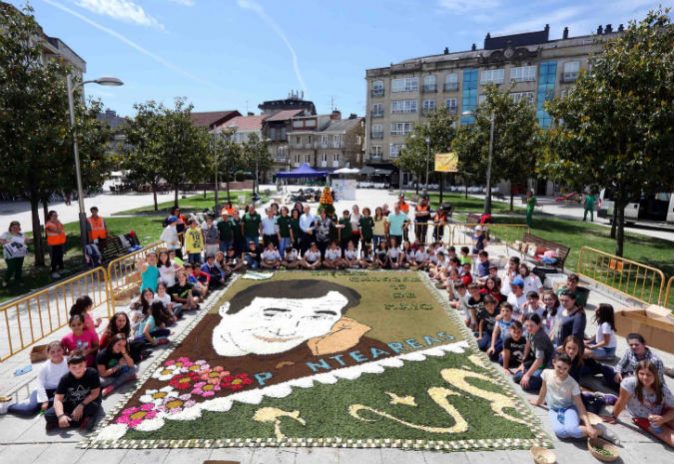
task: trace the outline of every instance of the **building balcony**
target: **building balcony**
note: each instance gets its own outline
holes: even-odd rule
[[[333,168],[339,168],[340,166],[340,162],[338,160],[336,161],[333,160],[332,165]]]
[[[443,87],[444,92],[449,92],[458,91],[459,87],[459,86],[458,82],[454,83],[445,83]]]
[[[383,111],[379,112],[375,112],[373,110],[370,114],[371,118],[382,118],[384,117],[384,113]]]
[[[327,167],[328,162],[326,161],[320,161],[320,167],[324,167],[323,168]]]
[[[329,143],[325,142],[320,142],[318,146],[319,148],[326,149],[330,147]]]
[[[304,146],[305,149],[311,149],[313,148],[313,144],[311,143],[305,143]]]
[[[284,156],[279,156],[277,155],[274,159],[275,162],[278,163],[283,163],[287,161],[286,157]]]
[[[384,132],[372,132],[371,135],[371,139],[376,140],[382,140],[384,137]]]
[[[369,158],[370,161],[382,161],[383,157],[384,156],[380,153],[370,153]]]
[[[372,89],[370,93],[371,97],[383,97],[385,96],[385,92],[384,89]]]
[[[433,84],[431,85],[423,85],[422,88],[422,93],[436,93],[437,91],[437,85]]]

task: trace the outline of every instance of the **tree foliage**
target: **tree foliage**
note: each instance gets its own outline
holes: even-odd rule
[[[580,74],[573,90],[566,98],[549,102],[547,109],[556,122],[556,126],[550,130],[547,139],[547,149],[541,163],[541,171],[563,181],[602,185],[612,190],[615,196],[617,231],[616,254],[622,257],[624,237],[624,208],[630,198],[660,191],[672,191],[674,187],[674,51],[674,27],[668,15],[669,9],[649,12],[640,22],[632,21],[621,37],[604,43],[601,52],[592,58],[592,72]]]
[[[259,179],[261,173],[265,172],[272,167],[273,161],[271,154],[269,153],[269,149],[267,141],[262,139],[255,133],[248,134],[247,140],[242,145],[242,157],[241,159],[243,168],[253,173],[254,178],[256,175],[256,169],[258,174],[257,178]],[[258,186],[254,185],[254,191]]]
[[[434,153],[446,153],[450,150],[455,133],[454,123],[456,119],[444,108],[432,111],[424,123],[416,125],[413,131],[405,138],[405,145],[395,163],[401,170],[413,173],[417,179],[417,186],[419,179],[425,179],[427,165],[431,174],[433,173],[434,159]],[[426,142],[428,138],[430,145]]]
[[[515,103],[507,91],[501,92],[496,86],[490,86],[485,89],[485,99],[477,108],[474,115],[475,123],[461,126],[451,147],[459,156],[459,171],[462,175],[466,174],[470,180],[482,183],[486,180],[489,151],[492,113],[494,117],[494,132],[491,183],[500,180],[508,180],[513,184],[523,184],[535,174],[535,164],[541,148],[541,136],[533,105],[523,99]],[[490,209],[490,198],[486,203],[486,209]],[[512,188],[511,190],[511,209],[512,207]]]

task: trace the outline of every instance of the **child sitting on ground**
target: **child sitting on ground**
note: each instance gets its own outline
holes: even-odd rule
[[[594,339],[585,340],[586,348],[591,352],[587,354],[590,355],[595,359],[600,360],[610,359],[614,357],[616,352],[617,342],[614,312],[612,305],[603,303],[595,309],[595,322],[597,326],[596,335]]]
[[[523,327],[520,321],[512,321],[512,322],[509,328],[509,335],[503,343],[503,349],[501,354],[499,357],[499,362],[502,366],[504,371],[507,375],[512,375],[510,368],[517,368],[524,363],[528,361],[525,357],[526,338],[523,335]]]
[[[512,318],[513,308],[509,303],[503,302],[500,306],[500,313],[496,320],[496,324],[492,335],[491,344],[487,352],[488,355],[493,362],[500,358],[499,356],[510,333],[509,330],[515,322]],[[519,363],[518,365],[512,367],[519,367]],[[526,340],[523,341],[525,344]]]
[[[360,266],[358,256],[358,252],[355,247],[353,241],[349,240],[346,247],[343,260],[344,260],[345,267],[350,268],[359,268]],[[365,248],[368,245],[364,245]]]
[[[101,379],[102,393],[102,397],[107,397],[117,388],[128,382],[133,381],[137,379],[137,367],[129,352],[127,338],[122,334],[116,334],[112,339],[108,347],[98,353],[97,360],[97,369]]]
[[[274,270],[278,270],[281,264],[281,258],[280,254],[272,240],[267,245],[262,253],[261,258],[261,268],[265,269]]]
[[[289,247],[285,249],[285,257],[282,263],[283,267],[290,270],[299,268],[299,255],[297,249],[293,247]]]
[[[323,262],[323,267],[327,269],[331,269],[335,270],[342,269],[344,265],[341,255],[342,255],[341,250],[337,245],[337,241],[332,240],[329,245],[325,252],[325,256]]]
[[[81,351],[87,363],[87,366],[93,367],[95,363],[96,354],[98,350],[99,340],[96,334],[86,330],[84,321],[81,315],[76,314],[70,317],[69,326],[71,330],[70,334],[66,335],[61,339],[61,343],[67,355],[77,351]]]

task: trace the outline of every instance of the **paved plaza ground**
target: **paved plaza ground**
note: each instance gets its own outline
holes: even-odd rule
[[[44,421],[40,416],[30,420],[2,415],[0,419],[0,463],[20,464],[47,463],[96,463],[145,463],[167,464],[176,463],[200,463],[206,460],[227,460],[249,464],[276,463],[318,463],[322,464],[343,463],[355,464],[384,463],[426,464],[445,463],[518,463],[533,462],[528,451],[465,452],[455,453],[404,451],[389,449],[290,448],[272,449],[256,448],[127,450],[123,449],[97,450],[84,450],[77,447],[83,437],[76,431],[48,436],[44,430]],[[674,451],[629,426],[609,426],[622,440],[622,462],[629,463],[649,462],[650,464],[671,463],[674,458]],[[587,451],[584,442],[562,442],[554,437],[547,418],[547,411],[537,408],[533,411],[553,440],[558,463],[580,464],[597,462]],[[358,191],[356,202],[339,201],[336,205],[338,212],[354,204],[367,205],[392,204],[396,199],[385,190]],[[23,352],[10,361],[0,364],[0,392],[10,391],[10,386],[15,387],[22,379],[14,377],[12,373],[16,367],[27,363],[27,353]],[[598,303],[607,302],[619,307],[629,304],[614,294],[610,294],[593,287],[587,309],[588,323],[587,334],[594,333],[593,310]],[[101,209],[107,208],[109,213],[150,204],[152,196],[138,197],[136,203],[127,203],[127,196],[109,196],[110,202],[104,207],[106,199],[95,199]],[[655,350],[667,366],[674,366],[674,354]],[[114,394],[103,402],[105,410],[110,408],[121,398],[120,394]],[[491,254],[513,254],[504,247],[495,246]],[[622,355],[626,347],[625,340],[619,339],[618,355]],[[178,333],[190,323],[189,315],[177,328]],[[51,338],[57,339],[67,330],[63,329]],[[667,377],[667,384],[674,390],[674,381]],[[76,203],[71,206],[76,219],[77,209]],[[522,393],[526,400],[530,396]],[[515,386],[515,391],[522,392]]]

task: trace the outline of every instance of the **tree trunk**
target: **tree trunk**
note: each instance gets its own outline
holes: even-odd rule
[[[616,239],[616,233],[617,213],[617,204],[614,200],[614,209],[613,209],[611,226],[610,237],[612,239]]]
[[[626,203],[626,196],[623,191],[619,191],[616,200],[615,204],[617,209],[616,214],[616,245],[615,254],[621,257],[623,256],[624,240],[624,227],[625,223],[624,216],[624,210]]]
[[[514,211],[514,192],[511,183],[510,190],[510,212]]]
[[[39,201],[37,192],[30,192],[30,197],[31,213],[33,236],[34,241],[35,263],[36,268],[45,266],[44,250],[42,233],[39,215]]]
[[[46,224],[48,217],[48,200],[47,198],[43,196],[41,202],[42,202],[43,210],[43,222]]]
[[[468,199],[468,187],[467,182],[464,187],[465,187],[464,196],[465,199]]]
[[[154,207],[154,211],[158,211],[157,189],[157,187],[155,183],[151,183],[151,187],[153,194]]]
[[[230,194],[230,179],[228,171],[226,174],[226,185],[227,201],[229,202],[231,201]]]
[[[174,185],[174,205],[175,207],[179,207],[179,184],[175,184],[177,185]]]

